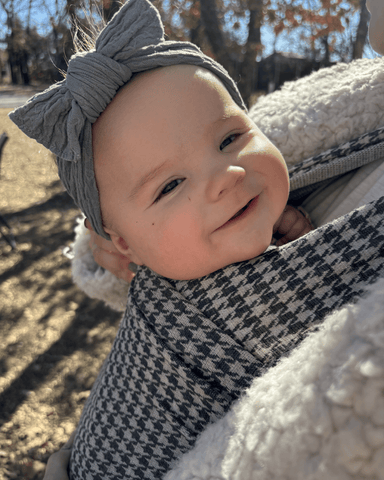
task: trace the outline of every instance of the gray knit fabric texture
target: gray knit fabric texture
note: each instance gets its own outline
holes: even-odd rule
[[[73,55],[69,63],[66,79],[54,85],[44,92],[33,97],[24,105],[10,114],[10,118],[23,132],[43,145],[56,155],[60,177],[66,189],[77,205],[88,218],[97,233],[108,239],[109,235],[103,230],[98,192],[94,174],[92,148],[92,125],[112,100],[119,89],[129,81],[133,74],[161,67],[182,64],[195,65],[211,71],[222,81],[234,100],[241,108],[246,109],[236,85],[223,67],[208,56],[204,55],[198,47],[188,42],[165,41],[163,27],[159,13],[149,0],[128,0],[101,32],[97,38],[95,50]]]
[[[180,455],[191,448],[199,435],[208,424],[222,417],[250,383],[294,348],[311,332],[315,331],[331,311],[359,298],[367,285],[384,275],[384,196],[377,200],[280,248],[272,248],[255,259],[229,266],[200,279],[189,281],[173,281],[157,275],[144,267],[140,268],[131,286],[127,308],[111,351],[93,388],[80,420],[70,462],[70,480],[160,480]],[[322,179],[365,164],[383,148],[384,132],[383,128],[293,166],[290,181],[298,186],[292,194],[312,188],[310,171],[323,170]]]

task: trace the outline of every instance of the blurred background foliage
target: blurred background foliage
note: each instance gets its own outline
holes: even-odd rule
[[[364,0],[153,0],[154,4],[160,11],[168,39],[186,40],[195,43],[206,53],[222,63],[238,84],[247,103],[254,93],[273,91],[286,81],[306,75],[312,71],[339,61],[347,62],[363,56],[366,49],[369,14]],[[79,27],[90,35],[112,17],[124,1],[114,0],[0,0],[0,18],[4,20],[0,30],[0,72],[0,82],[28,85],[35,82],[50,83],[61,80],[69,59],[74,51],[74,37]],[[282,52],[278,50],[279,41],[284,38],[289,48]],[[39,17],[47,19],[43,29],[39,22]],[[86,35],[80,33],[80,41],[85,40]],[[271,48],[266,49],[266,37]],[[263,29],[269,33],[263,38]]]

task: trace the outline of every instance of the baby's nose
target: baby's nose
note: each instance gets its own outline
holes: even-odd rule
[[[218,199],[224,195],[232,190],[238,184],[242,182],[244,178],[246,173],[243,167],[237,166],[229,166],[223,171],[215,174],[212,183],[208,189],[208,194],[210,198],[214,201]]]

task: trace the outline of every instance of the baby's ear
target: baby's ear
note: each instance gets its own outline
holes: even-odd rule
[[[124,238],[120,236],[110,229],[104,227],[104,230],[111,236],[111,240],[115,247],[121,254],[130,259],[130,261],[138,265],[143,265],[143,262],[139,256],[135,252],[128,244]]]

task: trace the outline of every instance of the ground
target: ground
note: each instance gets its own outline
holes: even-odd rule
[[[0,108],[0,136],[5,130],[10,138],[4,147],[0,167],[0,213],[12,228],[18,246],[13,250],[0,235],[0,480],[17,479],[39,480],[43,478],[45,465],[50,454],[59,449],[75,428],[85,401],[103,361],[108,353],[117,330],[121,315],[109,309],[100,302],[88,298],[72,283],[70,261],[63,254],[63,249],[69,246],[73,238],[73,229],[79,212],[60,184],[52,154],[20,132],[6,116],[11,109]]]

